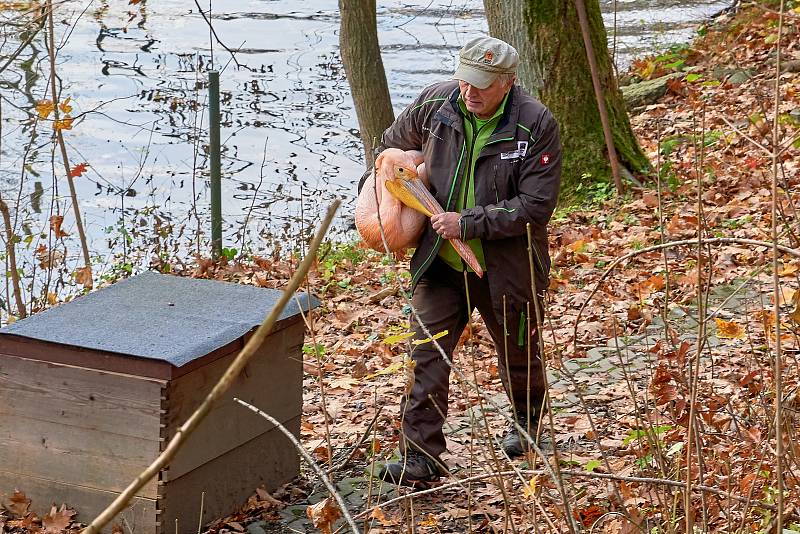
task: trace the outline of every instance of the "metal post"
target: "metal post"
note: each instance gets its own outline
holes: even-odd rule
[[[209,78],[209,112],[210,138],[209,142],[210,160],[211,224],[212,248],[213,258],[218,259],[222,254],[222,225],[221,202],[221,174],[220,151],[220,118],[219,95],[219,72],[213,70],[208,72]]]

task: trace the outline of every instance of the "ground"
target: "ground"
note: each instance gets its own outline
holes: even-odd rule
[[[797,329],[800,310],[797,201],[800,110],[798,8],[788,14],[781,29],[782,62],[790,68],[780,76],[777,131],[773,131],[778,14],[755,5],[708,26],[694,45],[637,62],[630,75],[647,79],[681,70],[660,102],[632,112],[633,127],[658,174],[620,198],[611,198],[605,186],[588,186],[588,204],[580,209],[560,209],[551,226],[552,275],[544,330],[551,408],[539,442],[549,469],[535,456],[512,462],[500,457],[494,440],[506,425],[498,410],[505,410],[491,342],[476,313],[474,331],[465,333],[456,354],[447,427],[451,475],[429,494],[388,487],[367,475],[394,454],[398,439],[398,401],[408,379],[407,261],[346,244],[325,247],[307,285],[322,300],[306,337],[302,443],[328,472],[362,530],[373,532],[559,532],[576,525],[594,532],[686,532],[686,512],[701,532],[772,532],[779,505],[784,509],[783,532],[800,532],[800,450],[797,388],[800,377]],[[270,494],[261,489],[240,510],[207,526],[208,532],[326,532],[329,493],[308,468],[298,480]],[[200,263],[184,274],[280,288],[293,272],[296,261],[283,258],[255,258],[245,263]],[[771,241],[773,132],[778,140],[776,216],[781,251],[773,268]],[[21,531],[20,519],[7,509],[0,517],[6,531]],[[779,377],[782,415],[776,427],[776,384]],[[781,436],[781,471],[777,471],[777,435]],[[689,504],[684,498],[687,479],[694,489]]]

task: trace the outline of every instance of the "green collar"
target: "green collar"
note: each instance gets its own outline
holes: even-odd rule
[[[458,104],[463,116],[479,125],[481,125],[493,120],[497,119],[503,114],[505,106],[511,91],[509,90],[504,97],[495,113],[489,119],[480,119],[473,113],[468,111],[461,95],[458,96]]]

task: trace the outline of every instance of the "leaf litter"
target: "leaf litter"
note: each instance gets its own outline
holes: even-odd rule
[[[632,75],[646,78],[690,67],[684,76],[672,78],[666,96],[632,116],[633,126],[653,165],[659,160],[661,190],[633,190],[625,200],[603,199],[585,210],[560,213],[551,224],[552,279],[549,290],[545,340],[557,451],[573,519],[596,532],[636,532],[648,525],[670,525],[681,532],[685,513],[677,488],[648,480],[685,481],[691,374],[697,368],[697,425],[702,445],[702,463],[694,453],[692,484],[718,490],[693,494],[689,515],[712,532],[728,532],[729,524],[747,531],[767,530],[773,525],[776,482],[773,349],[776,344],[770,249],[739,243],[717,243],[702,250],[686,245],[637,255],[644,248],[668,240],[710,238],[770,240],[770,160],[748,138],[770,147],[777,16],[766,8],[752,6],[717,20],[686,54],[681,66],[666,66],[655,57],[635,63]],[[306,336],[302,442],[323,463],[338,467],[333,478],[360,477],[396,452],[399,436],[399,401],[413,367],[408,363],[407,259],[333,244],[309,275],[307,288],[323,302],[313,315],[314,337]],[[383,501],[405,492],[363,480],[361,509],[375,532],[404,532],[412,522],[416,532],[503,532],[512,521],[517,529],[568,530],[558,490],[533,458],[509,463],[490,453],[506,424],[474,391],[453,377],[447,431],[449,452],[444,458],[454,474],[443,483],[489,473],[489,477],[414,498],[412,507]],[[785,253],[780,259],[781,340],[783,344],[783,431],[786,522],[800,523],[800,485],[796,473],[800,467],[798,333],[800,274],[798,259]],[[322,533],[335,530],[337,510],[331,499],[308,500],[317,490],[313,474],[306,470],[300,478],[272,492],[260,487],[238,510],[207,525],[207,533],[242,532],[254,520],[281,521],[280,511],[291,504],[308,503],[307,513]],[[779,159],[780,244],[798,249],[798,184],[800,79],[794,66],[780,78],[779,136],[787,147]],[[246,262],[199,260],[194,268],[176,274],[280,288],[293,272],[296,261],[256,257]],[[476,315],[474,325],[463,334],[454,358],[489,399],[503,400],[491,339]],[[20,491],[2,501],[0,532],[66,532],[77,527],[75,512],[62,505],[40,518],[30,511],[30,500]],[[784,22],[783,53],[789,64],[800,60],[799,13],[789,12]],[[698,342],[697,299],[706,304],[706,338]],[[601,283],[600,276],[611,262],[628,254],[632,255]],[[743,83],[732,84],[731,70],[748,72]],[[46,118],[55,106],[43,101],[36,109]],[[328,399],[320,396],[320,379]]]

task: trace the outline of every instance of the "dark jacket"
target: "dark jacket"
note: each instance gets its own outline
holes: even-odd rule
[[[548,251],[547,225],[556,205],[560,182],[561,150],[557,123],[547,108],[516,85],[511,90],[499,123],[474,164],[475,207],[461,210],[462,236],[464,240],[481,238],[490,290],[498,319],[503,317],[503,295],[507,299],[508,312],[525,310],[525,302],[531,302],[531,276],[526,225],[530,222],[534,246],[533,254],[536,285],[539,292],[547,288],[550,263]],[[453,211],[468,164],[462,114],[458,105],[459,90],[457,81],[447,81],[428,86],[383,134],[379,150],[391,147],[406,150],[422,150],[432,193],[446,211]],[[416,283],[437,256],[443,240],[428,223],[411,261],[412,285]]]

